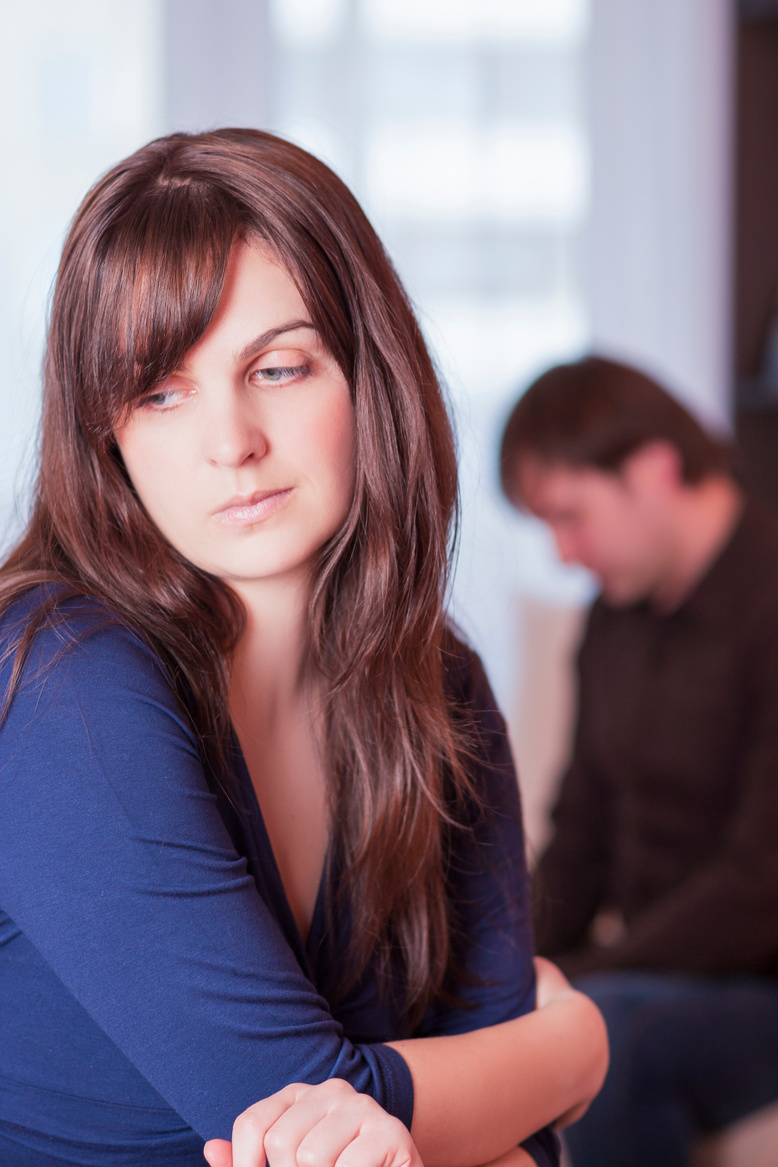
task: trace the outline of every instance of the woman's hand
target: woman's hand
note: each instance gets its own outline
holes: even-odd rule
[[[232,1143],[214,1138],[205,1144],[205,1158],[211,1167],[265,1167],[266,1161],[273,1167],[349,1167],[424,1167],[409,1132],[401,1122],[388,1114],[370,1096],[358,1093],[343,1079],[331,1079],[318,1085],[293,1084],[250,1107],[237,1118],[233,1127]]]

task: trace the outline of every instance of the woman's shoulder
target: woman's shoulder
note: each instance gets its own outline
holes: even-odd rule
[[[191,722],[179,699],[167,666],[138,629],[93,596],[55,585],[44,584],[16,597],[0,616],[0,726],[3,742],[1,758],[16,757],[19,751],[50,749],[58,739],[63,750],[80,749],[84,742],[95,748],[97,742],[110,743],[113,749],[130,753],[147,750],[151,742],[176,742],[194,756],[200,756]]]
[[[455,708],[463,709],[478,721],[495,719],[503,731],[505,724],[479,655],[455,626],[450,622],[446,627],[443,644],[443,663],[445,688],[449,700]]]
[[[0,684],[6,686],[12,677],[24,686],[34,680],[43,683],[49,678],[64,673],[87,676],[96,684],[126,684],[129,675],[143,673],[145,684],[153,678],[164,687],[168,686],[166,671],[158,655],[137,629],[94,596],[80,592],[59,583],[44,583],[33,586],[11,600],[0,615]]]
[[[463,759],[471,779],[476,804],[482,809],[489,805],[514,817],[518,812],[517,805],[518,789],[506,723],[493,693],[480,657],[457,629],[448,625],[444,644],[444,664],[446,692],[462,735]]]

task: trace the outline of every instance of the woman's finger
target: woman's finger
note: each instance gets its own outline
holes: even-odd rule
[[[310,1124],[308,1129],[300,1140],[296,1150],[296,1167],[334,1167],[344,1150],[368,1128],[385,1125],[385,1131],[382,1137],[387,1146],[397,1141],[391,1125],[395,1122],[371,1097],[355,1093],[353,1097],[335,1105],[327,1114],[314,1124]],[[406,1130],[399,1123],[400,1130]],[[269,1150],[271,1162],[273,1157]]]
[[[344,1148],[334,1167],[424,1167],[408,1131],[397,1121],[398,1130],[378,1127],[367,1127]]]
[[[297,1151],[300,1143],[311,1130],[336,1107],[351,1103],[359,1097],[353,1087],[338,1078],[317,1085],[293,1084],[249,1108],[237,1118],[233,1128],[232,1159],[233,1167],[265,1167],[266,1157],[272,1163],[272,1167],[297,1167]]]
[[[359,1130],[359,1097],[354,1090],[344,1106],[341,1091],[330,1091],[317,1087],[300,1096],[292,1107],[286,1110],[266,1133],[264,1143],[267,1158],[272,1167],[333,1167],[340,1152]],[[308,1149],[307,1155],[301,1151],[304,1143]]]
[[[256,1104],[239,1116],[234,1125],[231,1160],[212,1161],[211,1167],[278,1167],[346,1167],[351,1163],[356,1167],[422,1167],[410,1134],[400,1121],[390,1116],[370,1096],[358,1094],[346,1081],[333,1079],[314,1086],[295,1084]],[[223,1154],[223,1145],[213,1142],[215,1155]]]
[[[233,1124],[232,1141],[232,1167],[265,1167],[266,1158],[265,1147],[265,1140],[267,1133],[285,1112],[295,1105],[300,1093],[309,1088],[300,1084],[291,1084],[280,1091],[256,1103],[240,1114]]]
[[[205,1143],[204,1152],[204,1156],[210,1167],[233,1167],[232,1146],[230,1142],[222,1139],[212,1139]]]

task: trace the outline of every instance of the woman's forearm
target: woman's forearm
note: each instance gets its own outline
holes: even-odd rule
[[[512,1147],[508,1152],[484,1167],[536,1167],[535,1160],[524,1150],[520,1147]]]
[[[607,1038],[601,1014],[588,998],[572,990],[539,1010],[503,1024],[460,1035],[391,1042],[408,1063],[414,1084],[414,1113],[411,1133],[426,1167],[475,1167],[501,1157],[535,1131],[557,1120],[563,1114],[586,1105],[601,1086],[607,1066]]]

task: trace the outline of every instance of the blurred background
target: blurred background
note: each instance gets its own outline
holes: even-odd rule
[[[535,776],[558,767],[562,735],[542,728],[563,723],[570,696],[549,674],[572,647],[580,609],[592,592],[586,574],[559,567],[543,529],[501,503],[496,486],[496,447],[503,420],[523,384],[549,364],[591,348],[638,363],[660,377],[709,423],[722,429],[734,424],[738,373],[742,423],[758,446],[772,419],[764,370],[765,331],[776,305],[777,239],[753,234],[763,208],[776,196],[775,168],[758,133],[750,140],[752,185],[743,193],[740,121],[756,125],[768,105],[778,122],[778,3],[725,0],[131,0],[0,0],[0,532],[5,546],[24,521],[34,463],[41,355],[48,299],[64,232],[78,202],[99,173],[155,135],[227,124],[259,126],[287,135],[327,161],[356,191],[404,278],[448,387],[461,450],[463,523],[452,605],[455,617],[482,655],[516,733],[533,836]],[[742,260],[747,245],[759,287],[744,309]]]

